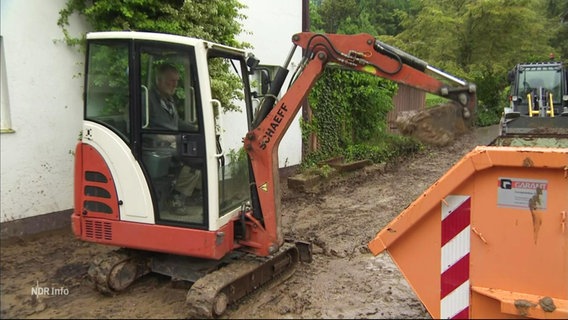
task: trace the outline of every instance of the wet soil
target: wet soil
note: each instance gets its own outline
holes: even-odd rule
[[[430,147],[394,165],[381,166],[369,166],[350,174],[341,175],[321,188],[317,193],[305,193],[289,190],[284,179],[282,186],[282,210],[283,230],[286,237],[312,241],[314,250],[313,263],[300,265],[292,277],[277,285],[262,289],[229,308],[223,318],[420,318],[431,318],[387,253],[372,256],[366,245],[380,230],[475,146],[487,144],[494,136],[495,129],[481,128],[444,147]],[[76,240],[69,229],[1,241],[1,289],[0,296],[1,318],[186,318],[185,297],[187,289],[160,275],[150,274],[138,280],[123,292],[113,297],[104,296],[93,290],[87,278],[88,263],[93,256],[113,248]],[[47,288],[49,292],[39,292],[34,287]]]

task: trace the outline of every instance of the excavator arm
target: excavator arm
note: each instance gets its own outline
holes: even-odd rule
[[[456,102],[458,112],[463,118],[470,119],[475,109],[476,104],[475,85],[467,83],[430,66],[425,62],[398,49],[385,44],[367,34],[350,35],[328,34],[318,34],[305,32],[296,34],[292,38],[294,45],[291,55],[297,47],[303,48],[304,54],[295,78],[284,96],[274,104],[274,100],[262,104],[253,125],[253,129],[248,132],[244,138],[244,147],[249,156],[254,181],[253,190],[253,209],[245,213],[247,224],[247,236],[239,243],[252,252],[264,256],[275,253],[284,241],[281,230],[279,177],[278,170],[278,145],[301,107],[302,103],[327,65],[336,65],[342,68],[371,74],[450,99]],[[436,78],[443,77],[453,84],[451,85]],[[428,74],[433,73],[438,77]]]

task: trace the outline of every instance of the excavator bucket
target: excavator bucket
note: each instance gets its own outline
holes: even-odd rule
[[[409,111],[401,113],[395,121],[398,129],[401,134],[412,137],[426,144],[443,146],[448,144],[455,140],[455,138],[469,131],[472,127],[472,121],[471,117],[463,117],[463,108],[459,106],[456,102],[450,102],[423,110]]]
[[[566,218],[568,210],[568,148],[480,146],[471,151],[388,225],[368,245],[374,255],[387,251],[433,318],[568,318],[568,234]]]
[[[501,146],[526,147],[538,146],[562,148],[568,148],[568,110],[563,116],[551,117],[519,117],[511,119],[503,119],[501,125],[501,135],[496,138],[490,145]]]

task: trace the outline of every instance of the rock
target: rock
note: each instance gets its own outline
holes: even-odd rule
[[[462,115],[462,108],[453,102],[422,110],[406,111],[399,114],[395,122],[400,133],[404,135],[413,137],[426,144],[442,146],[447,145],[451,142],[458,136],[468,131],[471,127],[469,119],[465,119]]]

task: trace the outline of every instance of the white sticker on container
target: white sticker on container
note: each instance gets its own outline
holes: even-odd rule
[[[498,184],[498,197],[497,202],[498,206],[503,207],[527,209],[530,207],[537,210],[546,210],[547,204],[547,197],[548,181],[546,180],[525,179],[506,177],[499,177]]]

